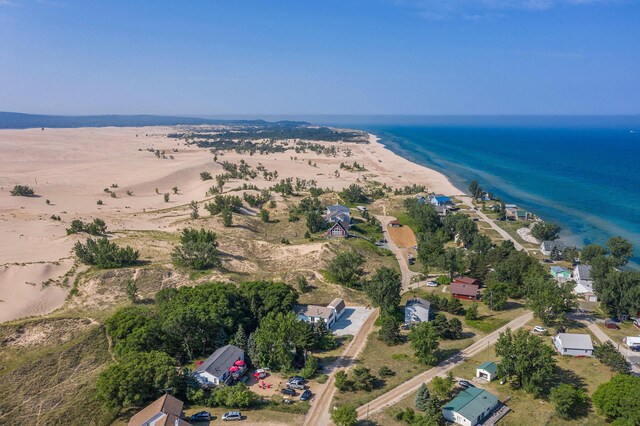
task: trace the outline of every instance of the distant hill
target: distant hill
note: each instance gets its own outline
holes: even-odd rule
[[[10,112],[0,112],[0,129],[53,128],[103,127],[111,126],[120,127],[159,126],[188,125],[216,124],[221,125],[236,125],[270,127],[295,127],[309,125],[305,122],[291,121],[268,122],[263,120],[226,120],[186,117],[143,115],[110,115],[76,116],[39,115]]]

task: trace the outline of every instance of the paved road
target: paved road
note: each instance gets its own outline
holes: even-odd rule
[[[427,383],[437,376],[443,376],[450,370],[462,362],[480,352],[496,342],[500,333],[505,331],[507,327],[515,330],[522,327],[534,317],[530,311],[513,320],[509,323],[479,340],[463,350],[458,354],[447,359],[437,366],[430,369],[414,377],[375,399],[369,403],[358,408],[358,418],[362,420],[367,418],[367,416],[375,413],[398,402],[405,397],[418,389],[423,383]]]
[[[378,314],[377,308],[368,318],[352,341],[347,346],[340,356],[332,366],[328,381],[320,388],[316,391],[316,397],[313,401],[311,407],[305,416],[304,426],[325,426],[331,424],[329,412],[336,389],[334,382],[335,373],[340,370],[345,370],[349,368],[357,357],[364,347]]]
[[[513,242],[516,249],[519,250],[526,250],[526,248],[508,233],[500,227],[490,218],[479,209],[478,210],[474,210],[481,220],[487,223],[505,239]],[[467,196],[458,196],[462,203],[472,208],[475,207],[472,202],[471,198]]]
[[[614,341],[594,322],[592,318],[579,320],[584,324],[587,325],[588,329],[603,343],[608,341],[612,343],[622,354],[627,360],[631,364],[633,373],[640,376],[640,367],[635,362],[639,355],[630,350],[625,347],[619,342]]]

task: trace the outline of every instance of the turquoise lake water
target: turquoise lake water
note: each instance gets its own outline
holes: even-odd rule
[[[475,178],[485,188],[509,203],[514,203],[533,212],[545,220],[559,223],[563,229],[561,237],[568,242],[581,246],[591,243],[604,244],[610,236],[621,235],[634,243],[636,250],[633,262],[637,265],[640,259],[640,117],[381,117],[370,117],[348,122],[346,118],[335,124],[365,129],[379,136],[383,144],[396,153],[415,162],[443,172],[459,188],[467,192],[468,183]]]

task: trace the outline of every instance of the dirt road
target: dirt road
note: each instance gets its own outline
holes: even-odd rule
[[[325,426],[331,424],[329,415],[330,405],[336,390],[334,383],[335,373],[340,370],[345,370],[349,368],[357,357],[364,347],[378,314],[377,308],[368,318],[352,341],[347,346],[343,352],[333,365],[327,381],[322,387],[318,389],[316,397],[306,415],[304,425],[307,426]]]
[[[384,237],[388,242],[389,249],[393,252],[398,262],[401,271],[403,288],[402,291],[403,293],[409,290],[409,286],[411,282],[412,277],[419,275],[419,274],[410,270],[402,251],[394,242],[390,237],[388,225],[392,220],[396,220],[396,218],[391,216],[375,215],[376,219],[381,222]]]
[[[368,416],[396,403],[419,388],[422,383],[427,383],[437,376],[443,376],[457,365],[493,344],[497,341],[500,333],[505,331],[508,326],[513,330],[517,329],[523,326],[533,318],[532,312],[528,312],[511,321],[511,322],[479,340],[463,350],[458,354],[444,361],[440,364],[422,373],[375,399],[369,403],[358,408],[358,418],[362,420]]]

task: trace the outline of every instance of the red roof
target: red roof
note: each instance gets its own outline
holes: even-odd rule
[[[457,282],[452,282],[450,288],[451,293],[455,295],[460,295],[476,297],[479,290],[479,286],[474,284],[465,284]]]
[[[466,284],[479,285],[480,283],[478,279],[473,278],[465,276],[461,276],[454,278],[453,282],[462,284]]]

